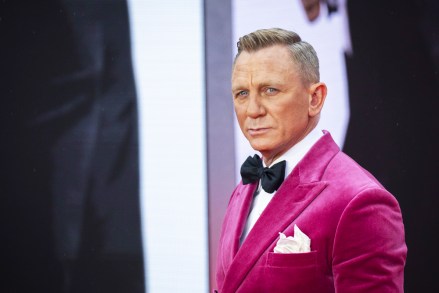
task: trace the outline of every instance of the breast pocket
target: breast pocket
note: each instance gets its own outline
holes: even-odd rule
[[[321,292],[319,289],[321,282],[322,275],[319,274],[317,259],[317,251],[313,251],[308,253],[298,253],[284,254],[269,252],[267,258],[266,266],[264,271],[268,281],[266,284],[266,292]]]

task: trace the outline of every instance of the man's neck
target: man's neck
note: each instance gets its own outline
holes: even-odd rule
[[[286,153],[296,145],[306,138],[310,133],[316,130],[316,124],[315,126],[313,122],[306,128],[304,132],[296,141],[291,147],[278,153],[271,155],[272,154],[267,154],[267,155],[262,152],[261,152],[265,166],[270,167],[275,161]]]
[[[270,161],[270,165],[267,164],[265,158],[263,158],[264,162],[264,166],[270,167],[272,165],[283,160],[287,160],[287,169],[286,175],[290,174],[289,173],[295,166],[305,155],[309,150],[323,135],[322,131],[317,128],[315,128],[309,133],[301,140],[292,147],[275,158]]]

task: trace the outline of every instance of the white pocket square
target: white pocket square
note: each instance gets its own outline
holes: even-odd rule
[[[311,241],[309,237],[305,234],[294,224],[294,237],[290,236],[286,237],[287,236],[279,231],[280,238],[277,242],[276,246],[274,249],[274,253],[299,253],[310,252],[310,245]]]

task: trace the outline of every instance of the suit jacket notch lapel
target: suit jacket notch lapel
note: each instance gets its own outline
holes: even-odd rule
[[[284,231],[300,214],[327,185],[323,182],[317,182],[301,184],[299,170],[288,176],[254,226],[238,251],[230,266],[226,276],[225,285],[226,292],[235,292],[258,260],[262,257],[269,247],[273,246],[279,235],[278,233]]]
[[[224,239],[220,240],[223,246],[222,251],[228,253],[222,255],[222,261],[225,271],[227,271],[235,256],[238,251],[240,244],[240,238],[244,228],[250,209],[254,193],[257,187],[256,183],[253,184],[245,185],[240,184],[233,195],[231,202],[225,217],[226,221],[223,225],[223,229],[222,234]]]

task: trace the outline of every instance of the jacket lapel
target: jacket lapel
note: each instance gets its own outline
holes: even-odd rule
[[[240,237],[243,231],[250,209],[254,193],[257,187],[256,183],[252,184],[246,185],[240,185],[232,196],[232,199],[229,205],[227,213],[225,217],[225,222],[223,223],[221,244],[222,242],[222,262],[224,271],[226,272],[235,257],[240,245]]]
[[[279,233],[285,230],[311,203],[321,192],[325,188],[326,183],[320,180],[323,173],[330,160],[339,152],[339,148],[327,132],[311,149],[303,159],[286,179],[270,202],[237,252],[236,255],[231,263],[224,280],[223,292],[236,292],[249,272],[260,258],[275,242],[279,238]],[[234,231],[235,242],[238,241],[238,245],[243,226],[249,211],[247,207],[244,212],[244,221],[241,214],[239,220],[239,235],[237,236],[238,231]]]

